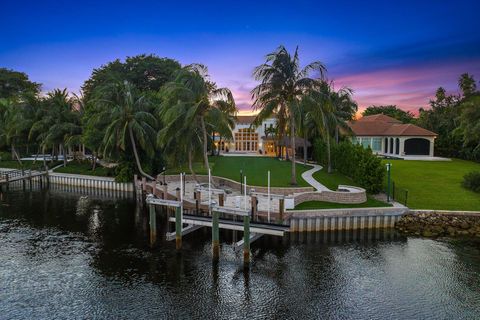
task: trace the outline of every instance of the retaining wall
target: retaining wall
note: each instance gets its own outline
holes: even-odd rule
[[[290,232],[305,232],[332,231],[349,230],[366,229],[389,228],[393,228],[395,224],[402,216],[408,212],[408,208],[404,207],[387,207],[385,208],[363,208],[341,209],[309,210],[303,210],[287,211],[290,216]]]
[[[349,191],[326,191],[306,192],[301,194],[295,195],[294,201],[294,205],[296,206],[304,202],[313,201],[320,201],[336,203],[353,204],[363,203],[367,201],[366,189],[361,188],[341,185],[338,189],[344,189]]]
[[[115,182],[114,178],[106,177],[97,177],[93,176],[70,174],[60,173],[56,173],[52,172],[54,173],[49,173],[49,177],[50,183],[59,184],[82,187],[93,188],[97,188],[101,189],[128,192],[133,192],[134,188],[133,183],[121,183]]]

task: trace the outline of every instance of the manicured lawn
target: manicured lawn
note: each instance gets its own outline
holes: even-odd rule
[[[93,172],[91,163],[86,161],[79,162],[75,161],[70,161],[66,167],[60,167],[55,170],[55,172],[62,173],[78,174],[82,175],[101,176],[113,176],[113,169],[98,166]]]
[[[467,210],[480,210],[480,194],[468,190],[462,187],[463,176],[467,173],[474,170],[480,171],[480,163],[473,162],[455,159],[451,161],[418,161],[396,160],[383,160],[384,164],[388,162],[392,163],[392,179],[395,183],[397,187],[405,188],[409,191],[407,204],[410,208],[423,209]]]
[[[269,169],[271,173],[271,187],[290,187],[290,181],[291,163],[286,161],[281,161],[275,158],[265,157],[234,157],[216,156],[214,157],[209,157],[210,165],[212,168],[212,175],[228,178],[240,182],[240,169],[247,178],[247,184],[259,186],[267,186],[267,173]],[[300,177],[302,173],[311,167],[298,164],[296,165],[297,173],[297,182],[298,186],[310,186]],[[208,172],[203,167],[203,162],[197,162],[193,164],[197,174],[207,174]],[[183,171],[189,173],[188,167],[181,167],[183,168],[167,169],[167,174],[175,174]]]
[[[196,174],[204,175],[208,175],[208,170],[204,169],[203,161],[196,161],[198,162],[193,162],[192,167]],[[174,168],[168,168],[167,166],[166,174],[178,174],[182,172],[184,172],[188,174],[190,174],[190,170],[187,165],[186,165],[178,167]],[[209,163],[212,168],[215,166],[215,161],[220,157],[209,157]]]
[[[342,185],[359,186],[354,181],[342,174],[338,172],[328,173],[326,168],[322,168],[322,170],[318,171],[313,174],[313,177],[328,188],[332,190],[337,190],[338,186],[338,185]]]
[[[310,201],[302,203],[296,206],[294,210],[299,210],[320,209],[328,209],[351,208],[359,208],[382,207],[389,207],[393,205],[375,199],[370,197],[368,197],[366,202],[361,204],[346,204],[334,203],[319,201]]]

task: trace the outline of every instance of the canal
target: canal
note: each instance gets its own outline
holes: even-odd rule
[[[0,195],[0,319],[55,319],[93,318],[97,319],[196,318],[210,319],[267,318],[301,319],[318,318],[359,319],[478,319],[480,315],[480,243],[471,241],[437,240],[401,237],[391,232],[374,232],[354,237],[350,234],[314,234],[292,235],[286,238],[264,237],[252,244],[252,260],[249,270],[243,267],[241,253],[235,253],[230,244],[242,236],[231,231],[221,233],[222,245],[219,263],[212,263],[210,229],[205,228],[185,236],[181,253],[176,252],[174,242],[159,241],[158,247],[149,249],[147,215],[137,208],[134,200],[103,195],[82,196],[68,190],[11,191]],[[168,226],[159,218],[159,234],[164,236]]]

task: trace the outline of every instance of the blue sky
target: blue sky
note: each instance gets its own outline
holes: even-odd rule
[[[184,64],[195,62],[206,64],[213,79],[220,85],[230,87],[234,93],[238,104],[244,110],[249,110],[250,102],[249,90],[256,84],[251,75],[253,68],[262,62],[264,55],[282,44],[293,50],[298,44],[303,63],[321,59],[327,66],[329,79],[335,80],[338,86],[347,85],[354,89],[356,98],[362,107],[372,104],[396,104],[405,109],[413,110],[426,105],[439,85],[454,93],[459,73],[470,72],[480,79],[480,1],[455,1],[370,1],[368,5],[361,1],[263,1],[210,2],[204,1],[30,1],[2,1],[0,7],[2,14],[0,21],[0,66],[27,72],[32,80],[43,83],[45,92],[57,87],[77,91],[91,73],[92,69],[112,60],[142,53],[151,53],[176,59]]]

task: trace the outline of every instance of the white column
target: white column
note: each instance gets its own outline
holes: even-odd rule
[[[400,154],[401,156],[404,155],[404,149],[405,141],[406,139],[402,137],[400,139]]]
[[[430,141],[430,145],[429,156],[433,157],[434,155],[434,144],[435,138],[430,138],[429,141]]]

